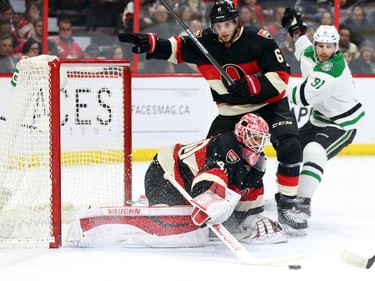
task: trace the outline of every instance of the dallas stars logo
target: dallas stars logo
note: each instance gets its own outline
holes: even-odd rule
[[[321,69],[326,72],[331,71],[333,68],[333,63],[330,61],[326,61],[321,64]]]

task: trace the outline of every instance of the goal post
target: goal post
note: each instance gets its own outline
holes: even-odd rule
[[[131,129],[131,68],[128,60],[115,60],[59,59],[53,56],[42,55],[34,58],[23,59],[17,64],[18,76],[10,113],[0,137],[0,247],[37,246],[44,245],[54,248],[62,246],[70,223],[74,221],[74,215],[76,210],[105,206],[126,206],[132,198]]]

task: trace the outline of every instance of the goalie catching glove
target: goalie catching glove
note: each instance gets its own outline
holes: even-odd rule
[[[155,52],[159,38],[158,38],[156,33],[150,33],[142,34],[129,32],[125,32],[118,35],[118,39],[122,42],[128,42],[134,44],[132,48],[132,52],[136,54],[142,53],[146,53],[152,54]]]
[[[236,206],[239,201],[241,196],[237,193],[224,186],[214,182],[208,190],[194,198],[193,198],[191,202],[194,207],[192,214],[192,220],[196,225],[200,226],[207,222],[214,224],[218,223],[222,223],[228,219],[233,212]]]
[[[296,31],[300,31],[300,35],[304,35],[307,28],[307,24],[302,21],[300,13],[299,13],[294,9],[290,8],[286,8],[284,15],[281,21],[281,23],[284,28],[288,28],[288,31],[291,37],[293,38]]]

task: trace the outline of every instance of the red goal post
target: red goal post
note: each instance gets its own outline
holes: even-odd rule
[[[16,65],[19,71],[10,113],[0,139],[0,246],[11,247],[38,245],[45,244],[50,247],[55,248],[62,246],[70,224],[75,221],[75,211],[90,208],[104,206],[125,206],[132,199],[131,130],[131,69],[129,61],[115,60],[59,59],[53,56],[43,55],[36,57],[22,60]]]

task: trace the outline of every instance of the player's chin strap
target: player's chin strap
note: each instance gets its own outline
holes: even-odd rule
[[[207,222],[206,224],[229,249],[239,258],[246,264],[253,265],[281,265],[286,262],[302,259],[302,256],[296,256],[273,258],[257,258],[251,255],[238,241],[223,225],[218,223],[214,224]],[[192,198],[187,192],[174,178],[171,174],[165,172],[164,178],[170,182],[182,195],[190,204],[194,205],[192,202]]]

